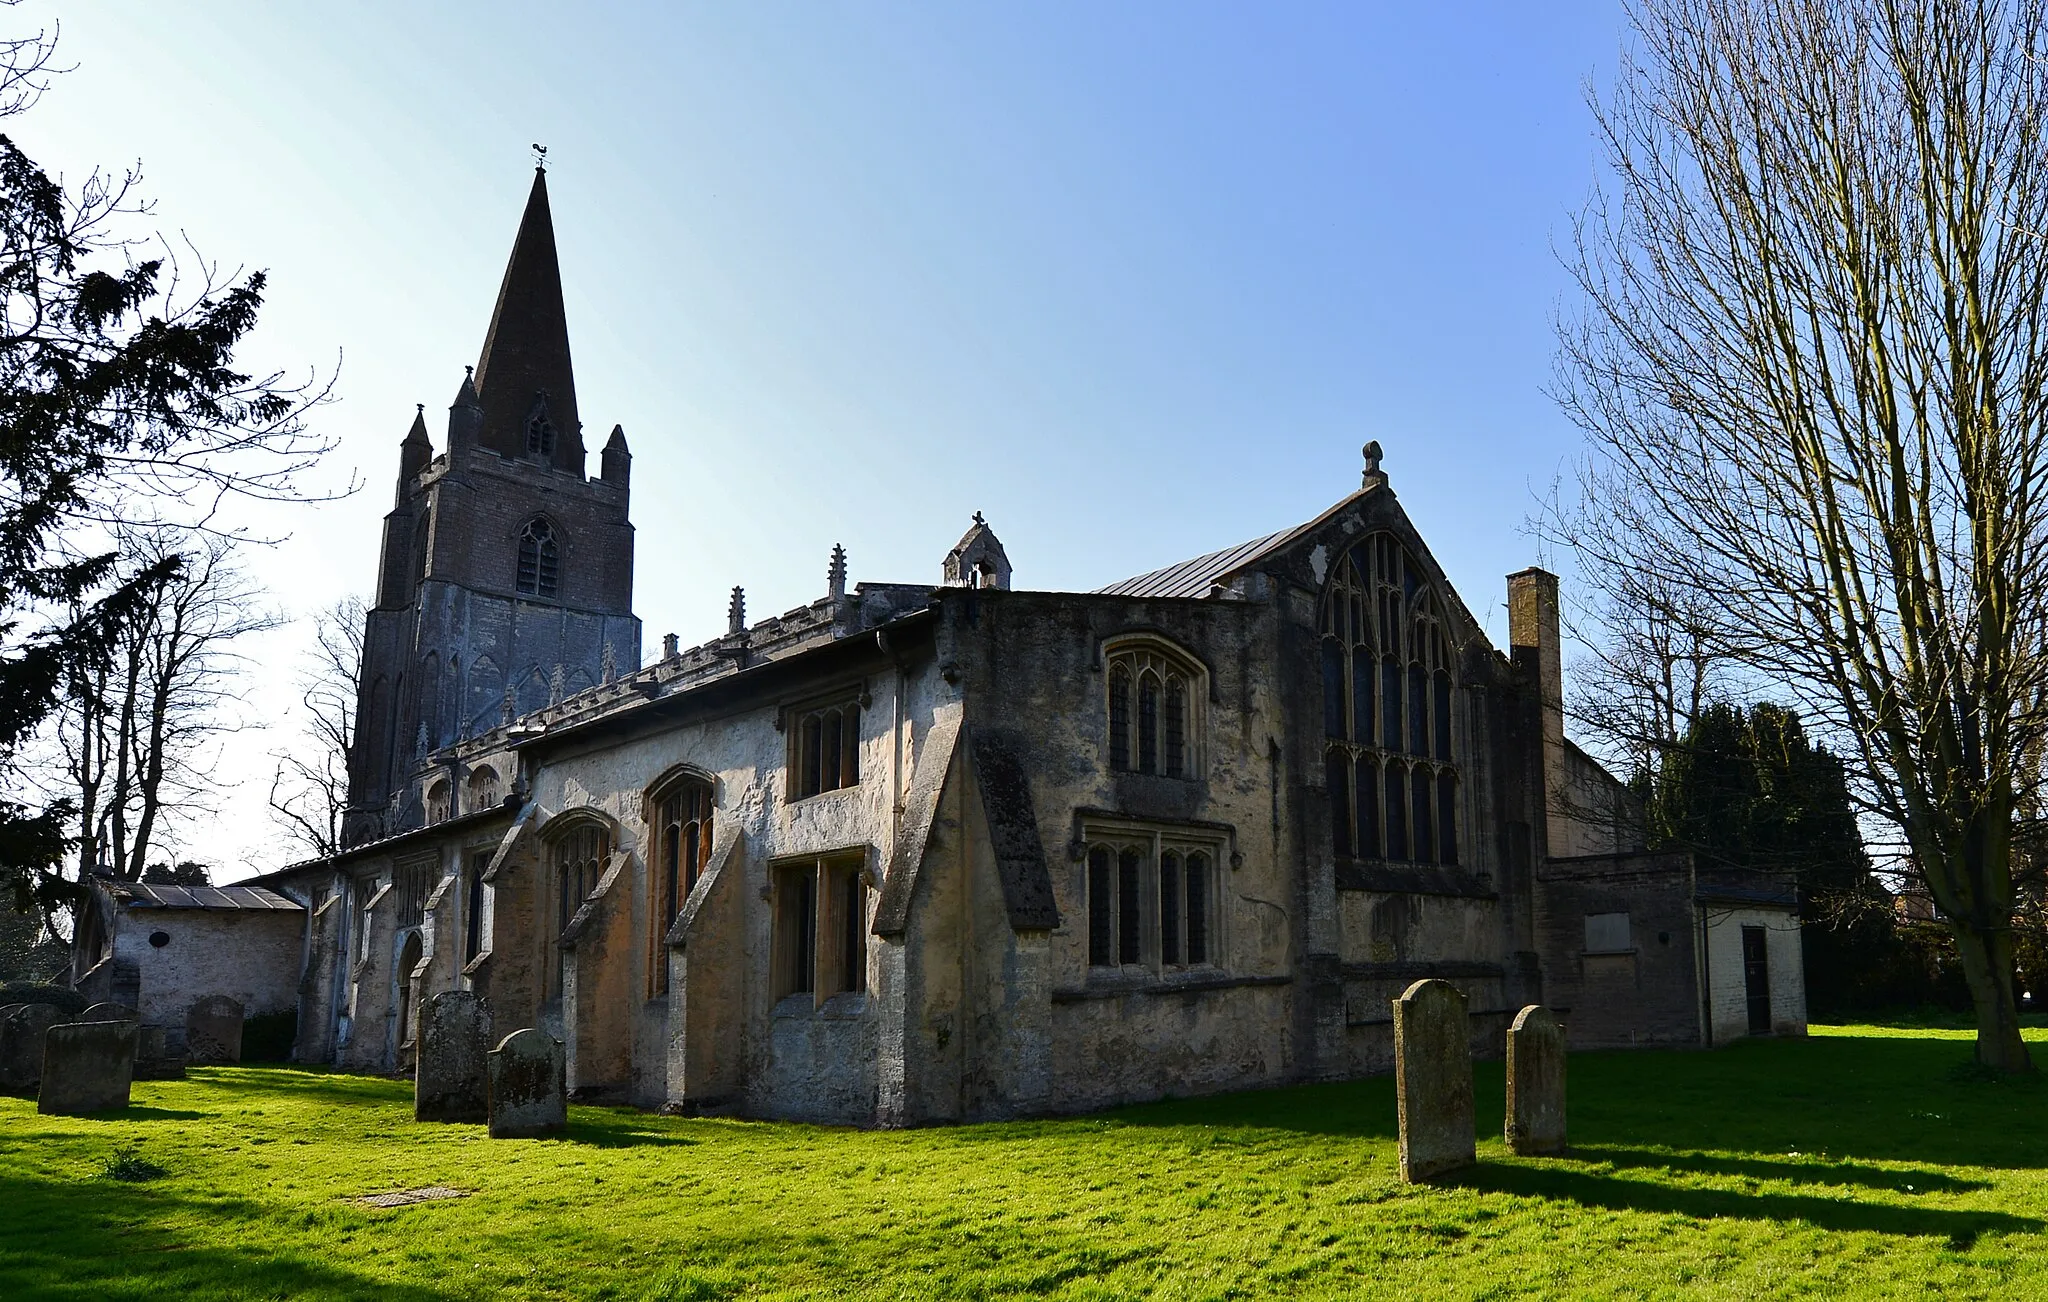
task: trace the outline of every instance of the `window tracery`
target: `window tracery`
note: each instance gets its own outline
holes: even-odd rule
[[[559,572],[559,551],[553,528],[546,519],[537,517],[525,525],[519,537],[516,588],[520,594],[552,599],[557,595]]]
[[[599,882],[612,849],[610,828],[588,815],[582,815],[551,840],[549,859],[556,885],[554,930],[557,936],[562,933]],[[559,946],[551,946],[550,953],[552,963],[551,988],[558,996],[563,988]]]
[[[1095,968],[1137,966],[1168,970],[1216,963],[1218,869],[1223,857],[1217,843],[1183,831],[1122,825],[1087,829],[1084,859],[1088,965]]]
[[[790,727],[791,749],[789,766],[791,799],[799,799],[859,784],[860,702],[856,699],[798,711]]]
[[[1458,768],[1453,747],[1454,690],[1450,645],[1439,600],[1415,559],[1390,533],[1365,538],[1340,559],[1327,582],[1321,616],[1326,782],[1331,808],[1333,847],[1340,857],[1454,865],[1458,863]]]
[[[713,827],[713,790],[708,780],[688,774],[666,785],[655,799],[655,906],[650,912],[650,967],[655,995],[668,989],[666,956],[663,948],[669,931],[710,858]]]
[[[1198,667],[1149,639],[1142,642],[1121,642],[1106,648],[1110,769],[1192,779],[1200,774],[1200,703],[1206,699],[1205,676]]]

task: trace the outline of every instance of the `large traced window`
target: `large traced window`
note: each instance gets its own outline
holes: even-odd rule
[[[546,519],[537,517],[526,524],[519,537],[516,583],[517,591],[523,595],[553,598],[557,595],[559,576],[559,551],[553,528]]]
[[[1187,779],[1201,775],[1201,709],[1206,697],[1205,676],[1197,664],[1155,640],[1119,640],[1105,645],[1109,758],[1111,769]]]
[[[653,801],[655,865],[654,882],[654,907],[650,912],[650,969],[654,994],[667,990],[666,937],[710,857],[712,837],[712,787],[705,778],[685,775],[660,788]]]
[[[792,995],[810,994],[815,1008],[836,994],[865,992],[867,971],[868,893],[862,852],[779,863],[772,867],[771,884],[772,929],[771,958],[774,997],[778,1002]]]
[[[1204,832],[1133,824],[1085,828],[1085,880],[1088,958],[1090,967],[1186,968],[1218,962],[1217,908],[1220,864],[1224,857],[1221,839]]]
[[[555,888],[554,911],[554,933],[559,936],[598,884],[611,851],[611,837],[608,827],[586,815],[579,818],[549,842],[549,862]],[[556,994],[561,993],[561,970],[558,947],[551,946],[551,989]]]
[[[1413,556],[1390,534],[1376,534],[1356,545],[1335,566],[1325,591],[1321,620],[1321,660],[1326,766],[1334,848],[1339,857],[1456,865],[1459,857],[1459,772],[1453,757],[1454,684],[1450,648],[1439,598]]]
[[[798,799],[859,784],[860,702],[847,700],[795,710],[787,727],[790,744],[789,770],[791,799]]]

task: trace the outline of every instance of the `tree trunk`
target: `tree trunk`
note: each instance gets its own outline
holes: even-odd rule
[[[2013,983],[2014,957],[2010,927],[1980,928],[1963,919],[1954,917],[1950,923],[1973,1002],[1977,1023],[1976,1062],[2003,1072],[2031,1072],[2032,1062],[2020,1033],[2018,1007]]]

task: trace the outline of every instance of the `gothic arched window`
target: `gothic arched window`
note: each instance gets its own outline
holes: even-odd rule
[[[1417,561],[1391,534],[1368,537],[1339,560],[1325,590],[1321,616],[1326,778],[1331,810],[1333,848],[1340,857],[1455,865],[1458,861],[1458,774],[1453,751],[1453,680],[1449,642],[1438,598]]]
[[[524,527],[519,537],[516,587],[519,594],[546,598],[555,598],[558,589],[559,553],[552,526],[543,518],[535,518]]]
[[[669,930],[710,858],[713,824],[713,792],[709,781],[694,775],[683,775],[660,790],[653,803],[655,814],[654,840],[656,855],[654,883],[655,906],[650,912],[650,967],[655,995],[668,990],[666,955],[662,947]]]
[[[1198,665],[1153,640],[1117,640],[1106,647],[1108,698],[1109,761],[1111,769],[1180,778],[1199,778],[1201,771],[1200,705],[1207,697],[1205,674]]]
[[[565,929],[599,882],[612,847],[610,828],[588,815],[573,817],[568,827],[549,838],[549,859],[557,895],[553,930],[558,935]],[[562,989],[562,974],[559,944],[549,947],[551,993],[559,995]]]

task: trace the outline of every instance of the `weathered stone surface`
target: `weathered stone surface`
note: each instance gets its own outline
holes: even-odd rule
[[[1395,1043],[1399,1125],[1399,1164],[1401,1180],[1415,1183],[1473,1162],[1475,1151],[1475,1126],[1467,1008],[1465,995],[1447,981],[1427,979],[1413,983],[1394,1003]]]
[[[89,1006],[73,1020],[80,1022],[122,1021],[134,1022],[140,1019],[138,1013],[134,1008],[115,1002],[100,1002]]]
[[[59,1009],[47,1004],[14,1005],[0,1017],[0,1092],[25,1095],[35,1093],[43,1071],[44,1036],[48,1027],[67,1019]]]
[[[563,1044],[539,1029],[527,1028],[510,1033],[489,1055],[489,1133],[492,1138],[531,1138],[561,1133],[566,1127],[566,1060]]]
[[[1507,1095],[1505,1139],[1512,1152],[1523,1155],[1561,1154],[1566,1148],[1565,1100],[1566,1034],[1563,1024],[1544,1007],[1533,1005],[1523,1008],[1511,1026],[1507,1040]]]
[[[44,1059],[37,1109],[41,1114],[81,1115],[122,1108],[129,1105],[139,1028],[135,1021],[56,1023],[44,1035]]]
[[[487,1002],[470,991],[443,992],[426,1001],[420,1012],[415,1083],[415,1119],[420,1121],[481,1122],[490,1119],[490,1014]]]
[[[141,1025],[138,1034],[138,1044],[133,1079],[141,1080],[183,1079],[187,1058],[182,1051],[173,1050],[170,1045],[170,1027]]]
[[[191,1008],[187,1016],[187,1057],[195,1065],[231,1064],[240,1062],[245,1008],[240,1002],[229,997],[216,995],[199,1000]]]

